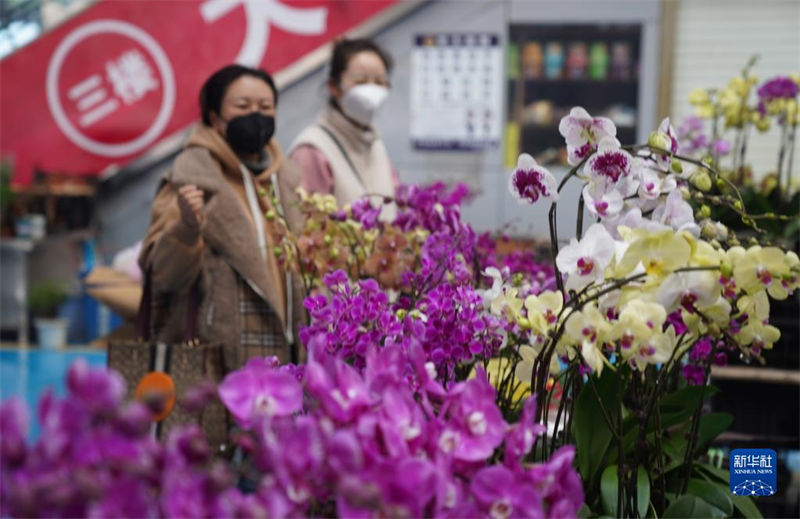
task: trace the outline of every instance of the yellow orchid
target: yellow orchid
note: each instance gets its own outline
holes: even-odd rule
[[[565,324],[565,330],[567,337],[579,345],[581,354],[586,363],[598,374],[602,372],[604,357],[600,348],[607,339],[612,329],[611,325],[595,305],[588,305],[580,311],[570,315]]]
[[[703,240],[698,240],[687,233],[684,237],[690,243],[691,249],[691,256],[689,265],[694,266],[718,266],[724,257],[723,253],[715,248],[709,243]]]
[[[641,263],[648,275],[658,276],[665,275],[674,270],[687,264],[691,253],[691,247],[682,234],[677,234],[672,230],[654,232],[643,229],[632,230],[630,236],[634,239],[617,266],[616,272],[617,276],[624,276],[628,274]]]
[[[778,341],[781,335],[779,330],[774,326],[750,319],[748,319],[748,322],[735,337],[740,344],[744,346],[750,345],[752,347],[764,349],[771,349],[774,343]]]
[[[555,326],[558,314],[563,309],[563,296],[560,292],[554,291],[546,291],[538,295],[529,295],[525,300],[524,305],[527,312],[527,319],[531,329],[536,335],[545,335]]]
[[[743,257],[734,263],[733,276],[737,286],[751,295],[765,289],[773,299],[786,299],[788,293],[782,282],[782,277],[791,275],[789,263],[785,254],[782,250],[776,247],[769,247],[753,246],[747,250]]]
[[[523,301],[517,297],[518,292],[518,288],[506,288],[499,293],[491,302],[490,307],[490,311],[494,314],[504,316],[511,321],[515,322],[520,320],[522,316],[520,311],[523,306]]]
[[[510,359],[503,357],[497,357],[489,360],[486,366],[486,371],[490,383],[494,388],[499,390],[502,383],[510,374],[513,363]],[[511,398],[513,402],[518,402],[526,398],[531,395],[530,376],[529,370],[527,379],[522,379],[515,375],[517,379]],[[475,368],[473,368],[468,377],[470,379],[475,378],[476,374]]]
[[[660,334],[663,323],[666,319],[667,313],[663,306],[657,303],[638,300],[632,300],[621,310],[618,320],[613,324],[610,334],[610,338],[621,342],[623,358],[628,358],[633,352],[632,345],[649,341],[654,334]]]
[[[764,291],[760,291],[752,296],[744,295],[737,302],[737,307],[741,314],[747,314],[748,319],[762,322],[769,317],[770,307],[769,299]]]
[[[542,346],[520,345],[518,352],[521,358],[517,364],[515,370],[515,376],[522,382],[530,384],[533,368],[536,358],[542,350]],[[555,352],[551,357],[549,369],[551,375],[558,373],[561,369]]]
[[[732,309],[730,304],[724,297],[719,297],[712,305],[699,308],[705,317],[714,323],[719,326],[726,326],[730,319],[731,311]]]
[[[707,90],[703,88],[697,88],[692,90],[689,94],[689,100],[690,104],[695,105],[704,105],[710,103],[710,98],[709,94]]]
[[[643,370],[648,364],[656,364],[668,362],[677,343],[677,339],[673,328],[669,327],[667,332],[655,334],[646,341],[639,343],[636,347],[634,353],[631,357],[639,370]]]

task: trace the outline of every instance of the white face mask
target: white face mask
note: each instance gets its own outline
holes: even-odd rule
[[[382,86],[373,84],[363,84],[352,87],[345,93],[340,102],[342,110],[348,117],[365,126],[369,126],[376,112],[388,95],[388,89]]]

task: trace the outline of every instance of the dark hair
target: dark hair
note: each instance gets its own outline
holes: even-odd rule
[[[231,83],[243,76],[251,76],[263,80],[272,89],[274,96],[274,100],[276,107],[278,100],[278,91],[272,78],[268,73],[263,70],[244,66],[236,64],[232,64],[224,67],[212,74],[205,82],[200,91],[199,101],[202,119],[204,124],[211,126],[210,114],[213,112],[220,116],[221,105],[227,90]]]
[[[338,84],[344,71],[345,71],[350,60],[354,55],[364,51],[373,52],[379,56],[388,72],[391,72],[393,64],[392,57],[371,40],[367,39],[353,39],[351,40],[343,39],[335,43],[333,49],[328,80],[329,83]]]

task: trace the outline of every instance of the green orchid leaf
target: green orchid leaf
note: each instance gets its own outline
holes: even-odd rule
[[[665,519],[707,519],[713,516],[713,512],[708,504],[703,500],[693,495],[683,495],[674,501],[667,509],[661,517]]]
[[[748,519],[762,519],[762,515],[756,506],[752,498],[745,496],[738,496],[734,495],[731,496],[735,511],[735,517],[740,517]]]
[[[601,478],[601,496],[603,509],[607,514],[617,517],[618,480],[618,469],[617,465],[609,465],[603,472]],[[640,466],[637,472],[637,508],[639,517],[645,517],[650,504],[650,480],[646,470]]]
[[[688,492],[706,501],[708,504],[722,512],[721,517],[728,517],[732,515],[733,511],[733,504],[729,487],[698,479],[690,479],[688,486]]]

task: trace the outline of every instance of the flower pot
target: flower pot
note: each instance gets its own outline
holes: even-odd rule
[[[68,322],[67,319],[59,318],[36,318],[35,322],[38,344],[40,349],[52,350],[64,348],[66,345]]]

